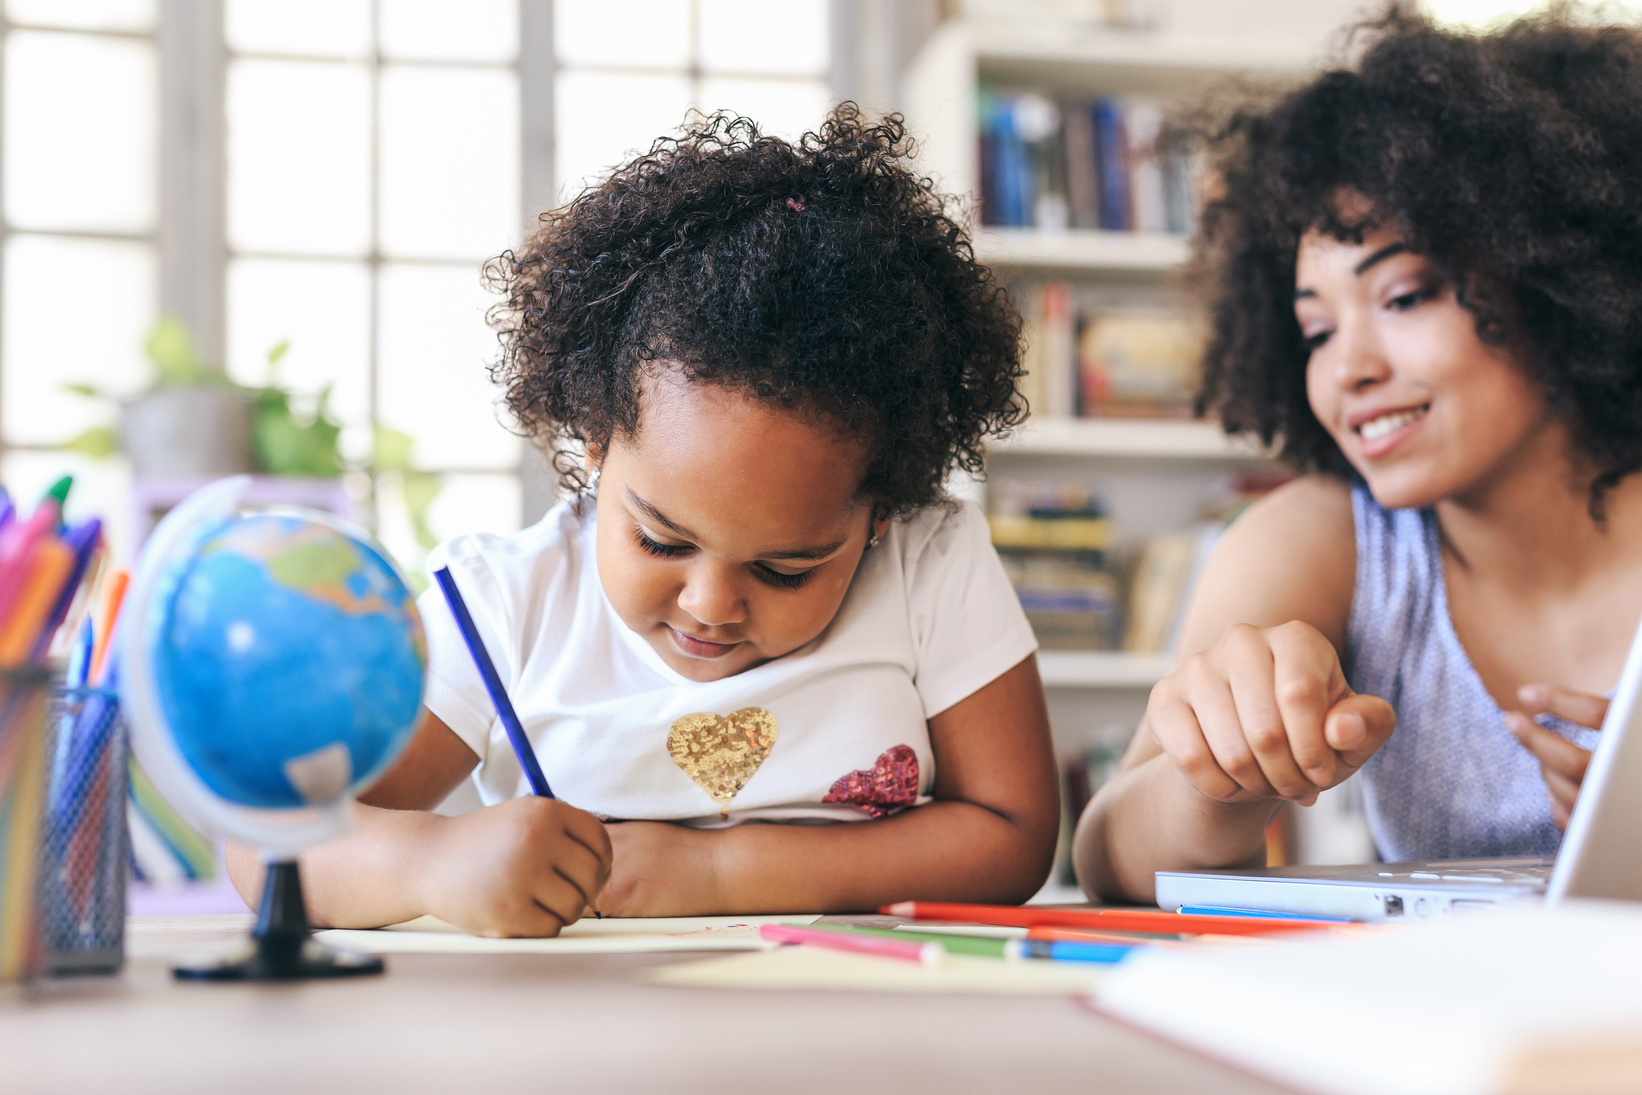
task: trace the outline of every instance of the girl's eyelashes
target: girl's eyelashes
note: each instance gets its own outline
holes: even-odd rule
[[[1313,353],[1328,341],[1333,332],[1329,330],[1323,330],[1308,334],[1303,334],[1303,344],[1308,354]]]
[[[753,568],[760,579],[778,588],[789,589],[795,589],[804,585],[811,577],[813,570],[808,570],[790,574],[777,571],[760,564],[755,564]]]
[[[795,573],[782,573],[762,564],[754,563],[752,569],[757,577],[768,584],[780,589],[796,589],[804,585],[811,577],[813,569]],[[660,543],[645,533],[641,527],[635,526],[634,531],[635,540],[639,547],[647,553],[658,558],[671,559],[679,557],[694,549],[687,545],[672,545]]]
[[[689,551],[689,547],[685,545],[671,545],[659,543],[646,534],[642,528],[635,526],[634,532],[635,540],[640,548],[653,556],[660,558],[675,558]]]

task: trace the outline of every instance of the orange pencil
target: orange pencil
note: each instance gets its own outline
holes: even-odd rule
[[[998,906],[914,901],[885,906],[880,910],[883,914],[908,918],[1025,927],[1063,927],[1104,930],[1178,934],[1256,935],[1301,930],[1317,930],[1337,926],[1335,921],[1179,914],[1160,910],[1128,909],[1072,909],[1026,906]]]
[[[116,568],[109,570],[104,581],[99,607],[94,619],[94,645],[87,679],[93,686],[101,684],[112,638],[131,576],[129,571],[122,568]]]
[[[0,666],[11,667],[22,665],[38,641],[41,630],[51,610],[58,600],[75,564],[75,552],[54,536],[40,540],[36,548],[33,564],[22,585],[12,611],[0,629]]]

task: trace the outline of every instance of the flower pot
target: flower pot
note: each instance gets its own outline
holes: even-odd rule
[[[137,479],[173,479],[212,478],[252,471],[249,407],[236,391],[225,386],[162,388],[122,403],[120,421],[121,446],[130,460]]]

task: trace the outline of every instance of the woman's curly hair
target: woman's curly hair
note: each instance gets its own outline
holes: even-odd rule
[[[1297,246],[1312,229],[1356,242],[1370,226],[1394,228],[1410,250],[1427,257],[1450,279],[1484,342],[1510,347],[1567,422],[1594,467],[1593,514],[1609,486],[1642,466],[1642,36],[1632,27],[1600,25],[1587,10],[1561,5],[1487,35],[1444,30],[1399,5],[1360,29],[1369,42],[1357,65],[1322,75],[1270,105],[1243,106],[1205,132],[1218,190],[1202,211],[1194,272],[1208,291],[1212,324],[1198,409],[1216,411],[1228,432],[1253,432],[1299,469],[1350,474],[1345,458],[1310,410],[1305,383],[1308,352],[1293,312]],[[1352,192],[1368,200],[1367,220],[1339,198]]]
[[[721,113],[693,119],[680,137],[664,139],[563,208],[542,215],[540,229],[519,249],[487,264],[487,281],[506,295],[490,314],[504,348],[491,376],[505,388],[506,405],[526,434],[555,453],[555,465],[568,489],[585,488],[575,451],[637,430],[642,378],[664,362],[692,376],[831,419],[866,445],[869,456],[859,493],[898,518],[939,500],[949,469],[981,470],[984,439],[1019,424],[1026,410],[1017,390],[1021,320],[990,271],[975,262],[967,235],[927,180],[915,176],[904,163],[912,151],[899,115],[872,124],[845,102],[815,131],[793,142],[761,134],[752,120]]]

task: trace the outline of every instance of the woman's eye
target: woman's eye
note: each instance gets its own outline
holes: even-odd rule
[[[1303,336],[1303,343],[1308,353],[1314,352],[1327,342],[1333,331],[1324,330]]]
[[[1435,289],[1423,288],[1394,296],[1388,303],[1388,307],[1395,311],[1408,311],[1429,300],[1435,296]]]
[[[761,564],[756,564],[753,569],[760,579],[777,588],[790,589],[795,589],[804,585],[811,577],[813,569],[792,574],[783,573],[772,569]]]
[[[660,558],[675,558],[689,551],[689,547],[682,545],[669,545],[660,543],[649,537],[641,528],[635,528],[634,532],[635,540],[640,548],[653,556]]]

